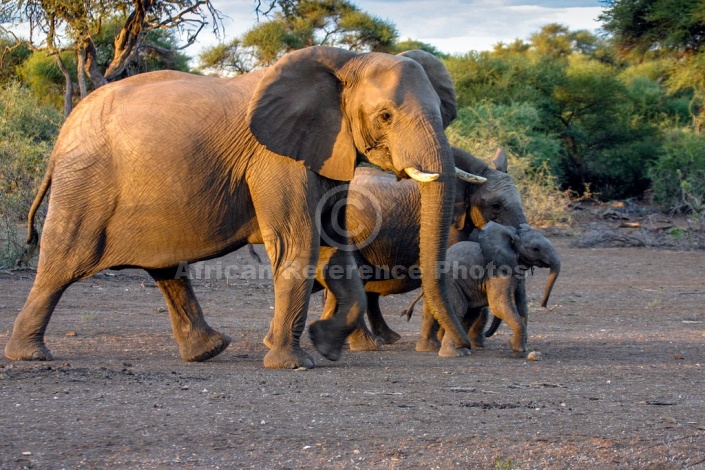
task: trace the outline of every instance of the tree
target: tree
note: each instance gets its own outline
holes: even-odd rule
[[[65,115],[71,110],[73,92],[71,75],[63,62],[59,53],[63,50],[72,50],[76,56],[77,77],[82,97],[88,93],[87,76],[96,88],[121,77],[126,69],[149,40],[150,34],[158,30],[176,30],[186,35],[186,42],[181,48],[192,44],[202,29],[210,23],[216,34],[221,30],[220,14],[213,6],[210,0],[15,0],[3,2],[0,8],[0,17],[13,24],[28,23],[31,29],[30,40],[21,41],[9,30],[3,27],[3,31],[35,49],[46,48],[55,59],[64,76],[66,85],[65,102]],[[113,54],[104,69],[98,67],[99,58],[94,38],[102,32],[104,24],[115,18],[120,18],[121,23],[113,39]],[[40,36],[43,40],[37,44],[32,40]],[[169,44],[170,48],[174,49],[175,44]],[[153,45],[154,51],[160,45]]]
[[[352,3],[346,0],[280,0],[268,4],[270,8],[269,19],[258,24],[243,35],[225,46],[219,45],[205,50],[200,57],[200,67],[231,73],[243,73],[253,69],[271,64],[285,53],[293,50],[315,45],[335,46],[357,51],[381,51],[388,52],[393,50],[398,34],[393,24],[361,11]]]
[[[705,45],[705,1],[701,0],[605,0],[606,7],[599,18],[603,23],[603,29],[612,35],[623,50],[643,55],[649,52],[686,52],[701,51]]]
[[[25,44],[17,41],[0,31],[0,85],[6,84],[14,78],[16,72],[16,68],[29,57],[32,53],[31,49]]]
[[[705,126],[705,118],[702,104],[705,99],[705,34],[705,0],[610,0],[606,2],[607,7],[600,17],[604,30],[612,34],[622,53],[634,55],[643,59],[649,57],[669,57],[673,61],[666,78],[666,84],[671,92],[692,90],[692,99],[690,105],[694,128],[699,134]]]

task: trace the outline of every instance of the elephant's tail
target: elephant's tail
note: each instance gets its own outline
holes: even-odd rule
[[[416,303],[422,298],[424,294],[424,290],[421,290],[419,294],[417,296],[412,302],[407,309],[402,312],[401,316],[405,316],[406,314],[407,320],[408,321],[409,321],[413,313],[414,308]]]
[[[28,216],[28,228],[26,241],[26,245],[19,256],[16,262],[16,267],[28,266],[30,260],[39,248],[39,235],[35,225],[35,219],[36,213],[51,185],[53,165],[51,161],[45,174],[41,184],[30,209]]]

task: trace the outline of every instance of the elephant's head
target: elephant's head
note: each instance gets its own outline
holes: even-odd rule
[[[507,174],[508,163],[506,155],[503,150],[499,149],[493,161],[494,169],[482,160],[459,148],[453,147],[454,160],[457,167],[468,172],[484,177],[486,181],[482,184],[469,183],[460,179],[457,184],[453,225],[456,230],[468,234],[475,228],[482,228],[490,221],[517,228],[527,222],[523,209],[520,194],[511,176]]]
[[[541,304],[542,307],[546,307],[550,294],[560,272],[561,264],[560,258],[554,246],[547,238],[537,231],[533,229],[527,224],[522,224],[518,230],[519,239],[518,248],[520,262],[527,267],[535,267],[549,268],[550,270]]]
[[[508,268],[512,275],[519,262],[519,255],[517,249],[519,238],[517,231],[514,227],[507,226],[490,221],[479,231],[478,241],[486,264],[492,263],[499,268]]]
[[[248,109],[249,126],[257,140],[271,151],[300,161],[311,170],[327,178],[340,181],[351,181],[357,162],[368,162],[395,173],[399,178],[411,177],[419,181],[421,200],[420,258],[427,301],[439,323],[450,332],[459,347],[470,344],[448,306],[445,274],[442,268],[452,215],[455,187],[455,164],[444,130],[456,114],[457,105],[451,77],[439,59],[422,51],[413,51],[396,56],[382,53],[358,53],[330,47],[310,47],[286,55],[263,73]]]

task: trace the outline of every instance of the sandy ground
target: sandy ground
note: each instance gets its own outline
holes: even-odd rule
[[[272,315],[273,295],[270,280],[204,279],[193,281],[210,325],[233,337],[233,344],[217,358],[204,363],[185,363],[180,360],[162,297],[146,273],[136,270],[106,272],[71,287],[62,299],[48,328],[46,341],[56,358],[50,363],[0,361],[0,468],[445,468],[703,468],[705,456],[705,253],[632,248],[572,248],[569,239],[553,238],[563,258],[563,269],[552,298],[552,312],[538,307],[547,270],[540,270],[528,281],[531,306],[529,347],[543,354],[540,362],[513,357],[508,347],[509,329],[504,325],[483,350],[474,350],[469,358],[448,359],[414,351],[421,319],[418,314],[408,322],[398,316],[416,293],[382,298],[388,324],[403,336],[401,341],[376,352],[345,352],[340,362],[330,362],[315,353],[307,337],[303,345],[316,357],[317,368],[307,371],[266,370],[261,363],[267,348],[261,343]],[[34,279],[32,271],[0,272],[0,348],[4,345]],[[213,263],[244,265],[253,262],[245,249]],[[310,318],[317,318],[322,305],[319,293],[313,299]]]

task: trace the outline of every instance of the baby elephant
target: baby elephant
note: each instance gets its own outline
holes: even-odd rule
[[[560,270],[560,259],[554,247],[548,239],[524,223],[518,229],[490,222],[479,233],[479,242],[460,242],[448,248],[447,259],[452,280],[449,284],[449,299],[454,312],[459,316],[474,346],[480,347],[484,346],[485,307],[489,307],[494,315],[508,324],[514,333],[509,346],[516,352],[526,352],[528,311],[525,282],[526,271],[533,267],[549,267],[550,271],[541,305],[545,307]],[[444,336],[439,355],[455,355],[455,347],[450,337],[442,334],[424,308],[421,342],[438,343],[437,338]]]

